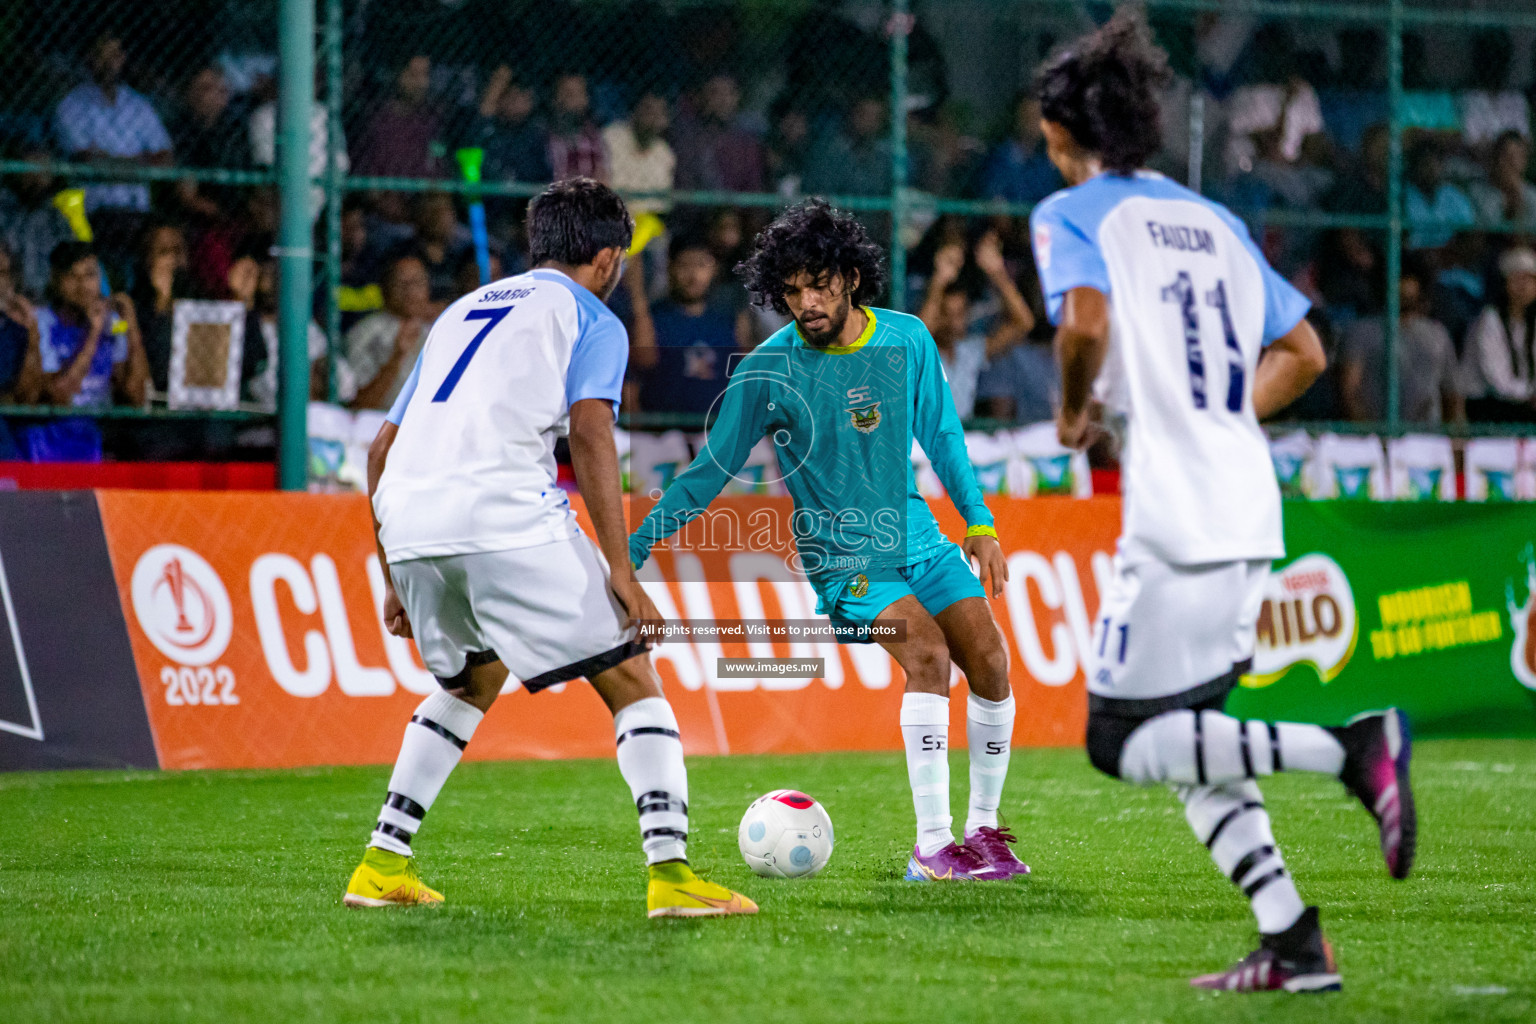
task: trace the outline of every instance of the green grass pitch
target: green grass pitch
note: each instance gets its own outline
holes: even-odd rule
[[[446,908],[350,912],[339,901],[386,787],[387,767],[240,773],[75,773],[0,775],[0,1021],[433,1021],[1122,1021],[1532,1021],[1536,1002],[1536,744],[1503,740],[1421,743],[1415,772],[1422,830],[1418,869],[1406,884],[1386,878],[1368,816],[1331,780],[1296,774],[1265,783],[1276,831],[1305,898],[1320,904],[1346,980],[1343,994],[1312,997],[1208,995],[1187,987],[1189,975],[1225,966],[1250,950],[1256,936],[1246,904],[1191,836],[1171,793],[1130,789],[1093,773],[1080,751],[1017,751],[1004,803],[1034,877],[1011,884],[921,885],[901,881],[912,813],[900,754],[691,759],[694,863],[709,876],[752,894],[763,906],[755,919],[647,921],[635,813],[611,761],[465,764],[450,781],[415,845],[424,877],[447,894]],[[775,787],[802,787],[827,804],[840,840],[827,871],[809,882],[753,878],[736,854],[735,827],[749,799]],[[957,815],[963,815],[965,755],[952,755]]]

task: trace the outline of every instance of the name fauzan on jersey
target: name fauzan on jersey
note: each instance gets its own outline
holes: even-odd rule
[[[1148,220],[1147,227],[1154,244],[1160,247],[1179,251],[1201,253],[1212,256],[1216,255],[1214,238],[1211,232],[1204,228],[1179,225],[1162,224]]]

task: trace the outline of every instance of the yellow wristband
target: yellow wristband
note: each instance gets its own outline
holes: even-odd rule
[[[978,536],[987,536],[996,539],[998,535],[994,526],[978,525],[969,525],[965,536],[968,538]]]

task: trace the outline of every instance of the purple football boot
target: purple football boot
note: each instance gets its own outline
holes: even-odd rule
[[[1332,730],[1345,749],[1345,763],[1340,778],[1377,821],[1380,833],[1380,846],[1390,874],[1395,880],[1408,877],[1415,856],[1417,835],[1415,807],[1409,779],[1411,739],[1407,720],[1396,708],[1383,712],[1359,716],[1344,727]]]
[[[998,872],[993,878],[1003,880],[1028,875],[1031,869],[1019,859],[1010,848],[1010,844],[1015,844],[1019,841],[1007,826],[981,827],[974,833],[967,833],[965,840],[965,846],[975,851]]]
[[[968,881],[995,880],[1004,876],[998,875],[998,870],[971,847],[953,842],[930,856],[923,856],[919,847],[915,847],[907,866],[905,878],[910,881]]]

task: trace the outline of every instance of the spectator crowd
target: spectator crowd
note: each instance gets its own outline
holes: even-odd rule
[[[1378,422],[1386,417],[1388,287],[1399,296],[1398,406],[1405,424],[1536,423],[1536,189],[1530,167],[1532,90],[1518,88],[1510,33],[1480,29],[1459,67],[1431,61],[1422,34],[1405,35],[1404,260],[1399,281],[1386,282],[1384,230],[1314,226],[1270,211],[1380,216],[1388,209],[1388,146],[1384,35],[1372,28],[1260,23],[1212,16],[1158,24],[1178,76],[1165,97],[1166,146],[1157,168],[1182,180],[1190,167],[1189,103],[1204,104],[1203,189],[1245,216],[1272,263],[1310,296],[1332,368],[1287,414],[1297,420]],[[480,148],[485,181],[535,184],[573,175],[592,175],[632,194],[649,241],[613,301],[633,340],[627,412],[697,420],[720,396],[732,361],[784,323],[749,302],[731,273],[769,209],[683,202],[672,191],[888,196],[893,180],[886,78],[803,66],[794,53],[766,80],[694,46],[687,61],[642,79],[513,59],[474,64],[406,38],[378,67],[349,69],[344,117],[332,124],[321,78],[310,132],[309,171],[323,177],[333,145],[351,176],[448,180],[457,176],[456,149]],[[78,211],[58,199],[69,184],[46,167],[54,161],[246,171],[271,167],[277,155],[273,64],[216,55],[171,75],[136,73],[146,55],[109,28],[82,45],[67,85],[37,118],[0,117],[3,155],[40,165],[0,183],[0,404],[71,406],[82,416],[0,428],[0,458],[100,457],[103,439],[88,413],[113,404],[140,406],[168,391],[174,306],[179,299],[227,299],[247,309],[240,397],[256,409],[276,403],[276,191],[197,175],[163,182],[87,180]],[[340,211],[340,280],[319,279],[308,338],[312,397],[385,409],[400,390],[435,316],[481,281],[463,200],[445,191],[402,191],[349,188]],[[1059,394],[1024,217],[915,215],[905,294],[934,337],[961,417],[1020,423],[1049,419]],[[1035,204],[1063,184],[1045,155],[1037,104],[1020,91],[987,134],[954,96],[942,47],[919,25],[911,41],[913,94],[906,109],[912,186],[940,196]],[[520,227],[526,199],[487,197],[493,277],[526,268]],[[805,40],[882,60],[883,44],[870,32],[836,17]],[[309,201],[318,250],[324,251],[326,191],[315,187]],[[334,301],[342,333],[332,346],[322,328]],[[891,236],[887,217],[861,213],[881,241]],[[179,447],[164,437],[138,449],[156,455]],[[95,241],[77,240],[79,215],[88,219]]]

